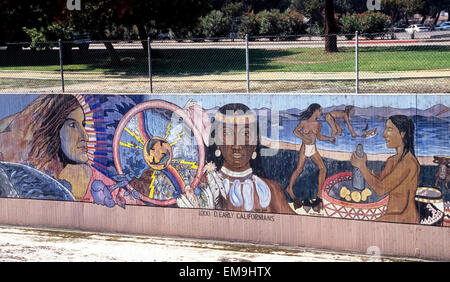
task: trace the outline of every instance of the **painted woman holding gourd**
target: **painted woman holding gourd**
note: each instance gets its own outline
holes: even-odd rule
[[[372,172],[366,165],[368,155],[364,154],[361,158],[354,153],[351,158],[351,163],[360,170],[365,180],[374,190],[379,195],[389,194],[389,200],[386,213],[376,220],[390,222],[415,223],[419,223],[419,215],[415,203],[415,198],[420,170],[420,166],[414,152],[414,133],[415,129],[413,121],[409,118],[403,115],[396,115],[389,117],[386,123],[386,127],[383,133],[386,143],[387,148],[391,148],[396,150],[396,154],[387,159],[385,167],[379,175]]]

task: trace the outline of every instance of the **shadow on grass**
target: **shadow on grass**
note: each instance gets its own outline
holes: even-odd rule
[[[157,75],[175,75],[182,76],[245,72],[246,68],[245,64],[246,58],[244,49],[214,49],[152,49],[152,74]],[[267,71],[353,71],[352,55],[354,48],[341,47],[339,52],[335,54],[324,54],[323,48],[267,49],[250,49],[250,72]],[[68,72],[96,72],[106,74],[112,74],[120,76],[137,76],[148,75],[148,65],[147,54],[141,49],[115,49],[120,59],[120,64],[114,64],[109,56],[107,51],[102,49],[91,49],[84,51],[73,49],[70,56],[64,58],[64,70]],[[59,50],[46,50],[40,51],[26,50],[12,53],[5,50],[0,52],[0,69],[18,69],[52,71],[59,71]],[[420,52],[431,55],[434,53],[450,52],[450,46],[378,46],[359,48],[362,54],[374,54],[379,53],[382,58],[384,53],[409,52],[413,57]]]
[[[245,64],[246,61],[244,49],[167,49],[165,50],[157,49],[152,51],[152,73],[156,75],[190,75],[194,74],[198,75],[207,74],[237,72],[245,72],[246,69]],[[113,64],[106,50],[89,50],[84,52],[74,48],[70,58],[63,59],[65,71],[75,71],[98,72],[106,74],[115,74],[127,76],[132,75],[148,75],[148,62],[146,54],[141,50],[116,50],[121,60],[120,64]],[[26,50],[14,53],[9,53],[6,51],[0,51],[0,66],[15,69],[23,69],[23,67],[31,67],[32,70],[48,70],[59,71],[59,55],[58,50],[44,50],[40,51]],[[252,71],[262,69],[268,69],[272,68],[266,64],[275,58],[292,54],[291,52],[283,50],[251,50],[250,55],[250,63],[254,62],[257,64],[252,64]]]
[[[246,58],[245,49],[171,49],[169,50],[157,50],[156,57],[153,62],[154,69],[155,73],[164,74],[194,74],[198,75],[231,72],[246,72]],[[253,49],[249,51],[250,71],[267,70],[275,67],[268,65],[273,59],[293,54],[287,50],[275,50]]]

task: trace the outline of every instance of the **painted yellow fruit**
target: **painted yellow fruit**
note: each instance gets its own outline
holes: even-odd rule
[[[361,193],[359,191],[355,191],[351,193],[351,198],[354,202],[358,202],[357,203],[361,201]]]
[[[372,191],[370,189],[366,188],[362,191],[361,195],[361,199],[362,201],[366,201],[368,197],[372,195]]]
[[[346,201],[350,202],[351,200],[350,194],[349,196],[348,194],[345,198]]]
[[[341,198],[345,198],[350,195],[350,190],[345,186],[343,186],[340,191],[340,196]]]

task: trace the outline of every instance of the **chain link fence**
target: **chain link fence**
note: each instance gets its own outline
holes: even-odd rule
[[[212,38],[191,40],[91,41],[79,43],[62,41],[56,42],[11,43],[6,47],[0,47],[0,92],[7,93],[179,93],[384,93],[448,93],[450,88],[450,30],[440,32],[364,34],[338,34],[336,38],[338,52],[324,52],[325,36],[309,35],[281,37]]]

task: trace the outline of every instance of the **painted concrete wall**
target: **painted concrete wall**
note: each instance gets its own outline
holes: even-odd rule
[[[450,215],[449,171],[450,99],[445,95],[254,95],[233,94],[223,95],[16,95],[0,95],[0,223],[48,226],[94,230],[223,239],[304,246],[363,252],[372,247],[386,255],[401,255],[448,259]]]

